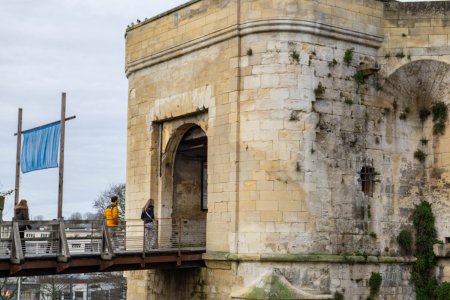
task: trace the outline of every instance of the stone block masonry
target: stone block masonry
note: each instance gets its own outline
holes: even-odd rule
[[[437,102],[449,103],[450,5],[446,2],[409,3],[369,0],[195,0],[129,28],[126,33],[126,74],[129,79],[126,218],[136,219],[148,196],[156,199],[156,217],[167,219],[185,216],[186,229],[195,225],[204,231],[206,269],[134,272],[128,274],[128,299],[250,299],[260,292],[254,282],[278,281],[273,287],[289,294],[290,299],[329,299],[341,293],[346,299],[366,298],[370,292],[368,281],[372,272],[379,272],[383,278],[379,296],[385,299],[414,299],[415,295],[410,275],[413,257],[404,257],[396,239],[400,231],[412,228],[411,211],[423,198],[433,203],[439,239],[450,238],[448,180],[450,130],[440,135],[433,134],[433,118],[420,119],[419,113]],[[440,280],[449,277],[448,259],[439,259]],[[423,162],[416,158],[419,150],[425,155]],[[204,158],[196,148],[208,149]],[[208,165],[203,174],[200,163]]]

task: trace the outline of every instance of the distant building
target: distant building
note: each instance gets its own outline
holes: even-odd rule
[[[121,272],[114,272],[105,274],[85,274],[63,275],[35,277],[24,277],[21,281],[21,300],[105,300],[109,299],[113,300],[125,300],[126,284]],[[8,289],[10,293],[17,292],[18,288],[17,282],[18,278],[9,278]],[[70,299],[70,292],[72,289],[72,299]]]
[[[101,243],[101,239],[94,239],[90,238],[92,233],[89,229],[81,228],[66,228],[66,236],[68,243],[70,254],[78,254],[94,252],[100,252]],[[26,250],[25,255],[34,255],[50,253],[55,253],[56,244],[52,244],[51,239],[51,231],[44,229],[38,229],[36,230],[29,230],[25,231],[25,238],[35,239],[37,240],[26,241]],[[86,237],[86,239],[82,238]]]

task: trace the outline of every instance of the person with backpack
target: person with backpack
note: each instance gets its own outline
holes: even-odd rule
[[[156,223],[154,215],[154,201],[151,197],[142,209],[141,216],[141,220],[145,221],[144,222],[145,232],[145,239],[144,237],[145,245],[145,250],[147,251],[151,249],[156,249],[157,226]]]
[[[111,236],[113,247],[117,249],[124,248],[124,241],[120,241],[119,237],[119,233],[120,229],[118,226],[119,225],[118,202],[118,197],[116,196],[112,196],[111,199],[111,204],[105,208],[104,215],[106,222],[106,224],[111,234]]]
[[[104,214],[106,221],[106,225],[110,228],[115,227],[119,225],[119,221],[118,206],[117,208],[118,202],[118,197],[116,196],[112,196],[111,199],[111,205],[107,206],[104,212]]]

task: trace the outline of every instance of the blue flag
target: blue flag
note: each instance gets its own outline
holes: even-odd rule
[[[58,154],[60,134],[60,122],[48,125],[23,133],[23,144],[21,156],[21,169],[22,173],[26,173],[32,171],[49,168],[53,168],[58,167]]]

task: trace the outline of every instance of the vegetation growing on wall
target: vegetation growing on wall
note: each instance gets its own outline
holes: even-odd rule
[[[359,71],[357,71],[353,76],[353,78],[357,84],[359,86],[364,84],[365,82],[365,80],[363,72]]]
[[[320,98],[324,94],[326,89],[322,84],[320,81],[316,89],[314,89],[314,93],[316,97],[316,98]]]
[[[334,295],[333,300],[344,300],[344,295],[341,293],[337,291],[334,293]]]
[[[330,67],[328,68],[332,68],[336,66],[338,62],[336,61],[338,60],[334,59],[330,62],[329,62],[328,66]]]
[[[353,59],[353,54],[354,50],[352,47],[351,49],[347,49],[344,55],[343,60],[348,67],[351,63]]]
[[[290,53],[290,57],[291,63],[299,63],[300,61],[300,54],[295,50],[294,50]]]
[[[378,293],[381,286],[382,281],[382,277],[380,273],[376,272],[372,272],[369,280],[370,294],[368,298],[369,299],[374,299],[375,297]]]
[[[448,108],[446,104],[444,102],[440,101],[435,101],[431,106],[431,111],[433,123],[434,123],[433,128],[433,134],[436,135],[443,135],[445,132],[445,124],[447,120],[448,116]]]
[[[400,52],[396,53],[395,57],[401,59],[402,59],[406,56],[405,55],[401,50]]]
[[[428,118],[430,116],[431,112],[427,107],[422,107],[421,109],[420,107],[419,113],[419,117],[422,123],[425,122]]]
[[[397,242],[398,242],[400,247],[404,254],[408,255],[412,254],[412,245],[413,241],[412,234],[409,230],[405,229],[403,229],[399,234],[397,238]]]
[[[448,109],[447,105],[444,102],[440,101],[436,101],[438,102],[434,102],[431,107],[431,111],[433,118],[433,122],[442,121],[446,122],[448,114]]]
[[[445,123],[440,122],[433,124],[433,134],[437,136],[442,135],[445,133]]]
[[[439,300],[446,300],[450,299],[450,283],[446,282],[445,282],[441,284],[440,284],[436,290],[436,299]]]
[[[426,158],[426,154],[421,150],[416,150],[414,153],[414,158],[415,158],[421,162],[424,162]]]
[[[446,300],[450,299],[450,283],[445,282],[438,284],[434,274],[434,270],[437,260],[433,250],[433,244],[437,243],[437,235],[435,227],[435,218],[430,203],[426,201],[423,201],[415,207],[413,214],[413,223],[416,233],[416,238],[415,247],[416,253],[415,255],[417,260],[413,266],[412,279],[416,288],[416,300],[427,300],[431,299]]]
[[[433,251],[433,245],[436,241],[435,220],[430,203],[426,201],[422,201],[419,205],[417,205],[413,213],[413,222],[416,232],[416,241],[415,246],[417,259],[413,267],[412,275],[412,279],[416,287],[416,300],[435,299],[435,292],[438,285],[433,273],[433,270],[436,264],[436,258]]]

